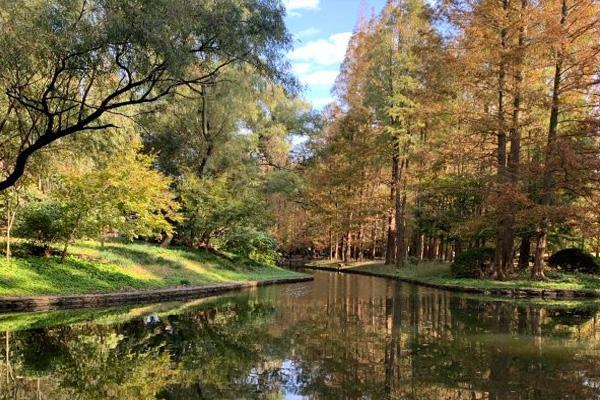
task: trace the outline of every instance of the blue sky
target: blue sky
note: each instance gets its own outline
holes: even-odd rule
[[[377,14],[383,7],[386,0],[283,0],[287,10],[286,23],[289,30],[294,36],[295,48],[288,56],[294,71],[302,84],[306,87],[304,94],[306,99],[319,109],[332,100],[331,89],[339,70],[340,64],[343,60],[347,44],[361,11],[366,15],[370,15],[372,10]]]

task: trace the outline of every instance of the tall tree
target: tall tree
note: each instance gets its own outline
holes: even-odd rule
[[[598,125],[590,122],[590,118],[596,117],[593,110],[599,103],[593,100],[598,93],[600,83],[598,79],[600,56],[600,50],[597,44],[600,39],[600,5],[595,1],[572,2],[568,0],[560,0],[544,3],[545,31],[550,54],[554,64],[550,90],[549,119],[542,171],[540,200],[541,214],[537,229],[534,265],[532,271],[532,278],[543,278],[544,257],[546,250],[550,223],[560,215],[552,210],[561,205],[557,200],[560,192],[576,192],[580,194],[589,193],[589,186],[580,182],[576,177],[582,171],[592,172],[592,176],[587,178],[594,182],[597,178],[593,172],[598,155],[596,150],[591,153],[581,152],[585,148],[579,148],[577,166],[570,164],[575,160],[569,160],[571,153],[567,150],[576,144],[577,137],[586,141],[593,147],[598,145],[597,135]],[[564,176],[566,164],[571,167],[567,177]]]
[[[189,1],[113,1],[60,1],[44,2],[24,1],[2,1],[0,14],[4,32],[0,40],[0,86],[5,96],[0,102],[3,108],[0,135],[2,148],[0,191],[10,187],[23,175],[27,162],[34,153],[60,139],[84,131],[101,132],[116,126],[112,118],[115,114],[133,116],[140,111],[139,106],[155,103],[184,87],[200,90],[213,81],[226,65],[248,63],[267,75],[285,80],[285,65],[281,55],[290,42],[283,20],[284,7],[276,2],[263,0]]]

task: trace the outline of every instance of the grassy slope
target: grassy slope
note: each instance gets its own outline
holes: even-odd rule
[[[450,263],[424,262],[417,265],[409,265],[399,270],[391,266],[375,262],[364,262],[362,263],[351,263],[345,268],[350,268],[418,280],[429,283],[451,285],[489,289],[550,289],[590,291],[595,290],[600,290],[600,279],[585,275],[571,275],[548,272],[549,280],[543,281],[531,280],[524,276],[509,280],[501,281],[486,279],[463,279],[450,277]]]
[[[232,262],[208,252],[174,248],[166,249],[147,244],[133,244],[107,243],[103,249],[97,242],[81,242],[71,248],[70,252],[84,257],[70,256],[61,264],[58,257],[41,258],[35,257],[13,258],[9,266],[5,258],[0,258],[0,296],[16,296],[50,294],[72,294],[110,292],[137,289],[150,289],[221,282],[257,280],[281,277],[298,276],[299,274],[276,267],[272,267],[256,264],[242,259]]]

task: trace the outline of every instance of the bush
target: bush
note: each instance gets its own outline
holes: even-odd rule
[[[568,272],[579,272],[593,274],[600,274],[600,261],[587,252],[577,248],[568,248],[566,249],[560,250],[555,253],[548,259],[548,263],[550,266],[559,268],[563,271]]]
[[[28,239],[29,243],[30,252],[35,255],[48,255],[50,251],[50,246],[59,241],[63,241],[68,235],[64,222],[64,209],[58,203],[48,201],[29,204],[22,212],[16,226],[15,232],[17,236]]]
[[[406,259],[406,263],[409,265],[418,265],[420,261],[419,258],[412,256],[407,256]]]
[[[451,275],[460,278],[478,278],[482,277],[487,266],[490,265],[493,260],[495,251],[494,248],[488,247],[482,247],[480,248],[474,248],[463,252],[456,257],[451,267]]]
[[[279,261],[280,255],[277,251],[278,244],[276,240],[271,237],[268,233],[250,228],[246,228],[231,233],[223,242],[223,248],[226,250],[248,258],[256,262],[271,265],[275,265]]]

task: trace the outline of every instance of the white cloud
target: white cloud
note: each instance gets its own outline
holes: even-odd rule
[[[290,54],[290,58],[293,60],[307,62],[322,65],[333,65],[341,63],[344,58],[348,42],[352,34],[351,32],[343,32],[334,34],[325,39],[320,39],[307,42],[306,44],[294,50]]]
[[[317,71],[305,74],[300,74],[300,79],[304,84],[311,85],[333,85],[338,74],[338,70],[325,70],[321,71]]]
[[[312,68],[312,65],[309,63],[294,63],[293,65],[292,63],[292,68],[295,74],[299,76],[303,76],[308,74]]]
[[[284,5],[288,11],[299,10],[313,9],[318,9],[320,0],[284,0]]]

